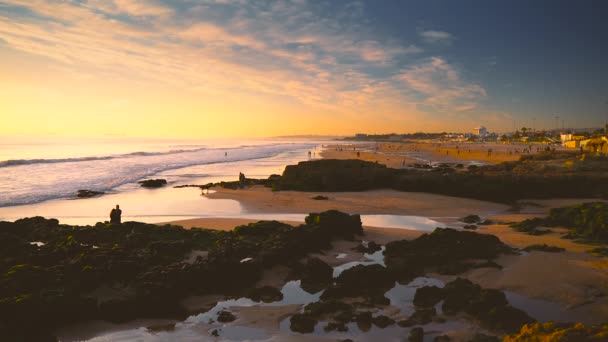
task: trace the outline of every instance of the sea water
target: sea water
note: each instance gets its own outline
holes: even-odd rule
[[[308,159],[308,151],[318,152],[324,141],[273,139],[155,139],[112,137],[91,138],[39,137],[0,138],[0,220],[12,220],[23,217],[39,215],[69,219],[64,223],[95,224],[85,219],[106,217],[109,210],[117,203],[132,205],[123,212],[135,218],[146,213],[159,216],[161,222],[163,216],[177,215],[181,217],[200,215],[200,192],[197,188],[187,189],[172,189],[175,185],[202,184],[224,180],[237,180],[240,171],[250,178],[264,178],[274,173],[280,174],[286,165]],[[150,178],[166,178],[170,185],[163,189],[142,189],[136,182]],[[96,199],[74,200],[79,189],[102,191],[107,194]],[[235,212],[239,207],[233,200],[214,204],[220,207],[220,212]]]

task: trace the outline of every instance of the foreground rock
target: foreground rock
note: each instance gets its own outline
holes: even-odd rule
[[[493,265],[492,260],[503,254],[513,253],[513,249],[500,241],[496,236],[465,231],[459,231],[448,228],[437,228],[432,233],[423,235],[411,241],[403,240],[392,242],[386,245],[385,256],[385,262],[388,269],[401,281],[407,281],[429,272],[451,275],[458,274],[472,268]]]
[[[483,289],[479,286],[466,279],[459,278],[446,284],[444,288],[440,289],[436,287],[424,287],[417,289],[414,300],[415,306],[432,307],[442,301],[442,311],[447,315],[455,315],[461,313],[465,313],[471,316],[476,320],[480,322],[483,327],[495,331],[501,331],[510,333],[518,331],[523,324],[535,322],[535,320],[522,311],[509,305],[503,292],[495,289]]]
[[[177,303],[189,295],[221,294],[232,297],[249,295],[259,301],[277,301],[283,296],[276,288],[254,288],[265,269],[278,265],[291,267],[308,254],[330,248],[332,239],[353,238],[362,232],[360,216],[331,211],[310,215],[306,224],[296,227],[273,221],[263,221],[240,227],[228,232],[194,228],[189,230],[176,226],[159,226],[134,222],[126,222],[120,225],[71,226],[59,224],[57,220],[38,217],[0,223],[0,337],[10,341],[33,340],[53,340],[52,331],[61,326],[77,320],[102,319],[114,322],[124,322],[137,318],[162,318],[185,319],[189,313]],[[327,282],[325,265],[311,265],[311,282]],[[186,260],[193,251],[208,251],[208,257],[192,263]],[[42,242],[40,246],[29,244],[33,241]],[[221,319],[231,319],[227,313]]]

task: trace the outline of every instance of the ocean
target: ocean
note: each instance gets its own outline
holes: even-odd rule
[[[38,215],[62,218],[64,223],[94,224],[94,220],[104,219],[110,207],[94,208],[95,205],[108,206],[115,202],[125,201],[136,205],[125,209],[125,216],[134,218],[152,215],[164,216],[143,219],[154,223],[163,218],[179,218],[201,215],[200,203],[189,206],[178,199],[194,192],[199,192],[198,188],[172,189],[175,185],[202,184],[224,180],[237,180],[240,171],[250,178],[264,178],[274,173],[281,174],[285,166],[308,158],[308,151],[319,152],[321,145],[329,141],[270,139],[155,139],[112,137],[88,138],[44,137],[0,138],[0,220],[13,220],[21,217]],[[150,178],[164,178],[169,182],[168,189],[149,190],[141,188],[136,182]],[[80,189],[102,191],[107,194],[93,199],[73,200]],[[233,208],[226,211],[232,212],[237,209]]]

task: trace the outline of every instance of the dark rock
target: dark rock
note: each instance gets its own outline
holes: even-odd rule
[[[475,224],[480,222],[483,220],[477,215],[470,215],[463,217],[461,220],[462,222],[470,224]]]
[[[157,188],[165,186],[167,183],[168,182],[164,179],[150,179],[146,180],[137,182],[143,187],[150,188]]]
[[[255,301],[269,303],[283,300],[283,293],[278,289],[273,287],[267,286],[263,286],[265,287],[256,288],[249,292],[247,297]]]
[[[314,200],[326,200],[330,199],[326,196],[318,195],[311,198]]]
[[[473,224],[474,225],[466,225],[462,228],[464,229],[471,230],[476,230],[477,228],[477,226]]]
[[[362,243],[353,248],[356,251],[362,253],[372,254],[380,250],[381,250],[381,245],[378,244],[373,241],[369,241],[366,245],[362,244]]]
[[[492,235],[456,230],[448,228],[437,228],[430,234],[425,234],[416,239],[410,241],[404,240],[387,243],[384,254],[387,267],[401,282],[429,272],[438,272],[444,274],[458,274],[475,266],[472,260],[491,260],[503,253],[512,253],[512,249],[503,243],[496,237]]]
[[[294,314],[290,319],[290,329],[295,332],[302,333],[312,333],[318,321],[305,314]]]
[[[398,325],[402,327],[410,327],[416,325],[425,325],[432,322],[433,319],[436,315],[436,311],[434,307],[428,308],[423,309],[419,308],[407,319],[399,322]]]
[[[384,293],[394,286],[395,282],[394,278],[386,268],[380,265],[372,265],[366,266],[362,265],[358,265],[342,272],[336,280],[334,285],[326,290],[321,297],[323,299],[355,297],[366,297],[383,296]]]
[[[297,274],[301,279],[301,285],[304,290],[310,293],[316,293],[326,288],[332,284],[333,280],[333,268],[318,258],[308,258],[304,264],[297,268]]]
[[[414,327],[416,328],[412,328],[409,333],[408,340],[410,342],[422,342],[424,338],[424,330],[420,327]]]
[[[564,252],[565,248],[558,247],[554,246],[549,246],[545,244],[540,245],[536,244],[538,245],[531,245],[524,248],[524,251],[530,252],[531,251],[536,251],[551,252],[555,253],[556,252]]]
[[[380,315],[372,318],[372,323],[380,328],[385,328],[389,326],[394,324],[395,322],[394,320],[388,317],[383,315]]]
[[[235,315],[231,312],[229,311],[223,310],[218,313],[217,321],[222,323],[226,323],[234,321],[236,319]]]
[[[312,213],[305,218],[305,222],[310,225],[317,225],[321,230],[326,230],[328,235],[335,238],[341,238],[349,240],[353,240],[355,236],[362,235],[363,231],[361,222],[360,215],[351,215],[334,210],[330,210],[318,214],[316,213]]]
[[[413,305],[420,307],[433,307],[443,299],[443,294],[442,289],[435,286],[426,286],[417,289],[413,301]]]
[[[467,279],[457,278],[457,279],[449,283],[443,288],[444,300],[442,307],[443,312],[448,315],[453,315],[459,312],[465,311],[473,300],[479,296],[481,292],[481,287],[473,283]]]
[[[366,332],[370,330],[372,325],[372,313],[367,311],[365,312],[361,312],[356,315],[356,323],[358,327],[361,331]]]
[[[102,195],[104,194],[104,192],[91,190],[78,190],[77,193],[77,197],[82,198],[89,198]]]

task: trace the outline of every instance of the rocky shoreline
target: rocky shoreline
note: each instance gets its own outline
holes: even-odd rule
[[[324,322],[324,331],[347,331],[353,323],[363,332],[373,326],[383,329],[393,326],[408,330],[417,339],[424,335],[424,326],[432,322],[444,322],[455,317],[464,318],[484,328],[496,340],[507,334],[517,334],[522,326],[536,321],[524,312],[509,305],[502,291],[485,289],[465,279],[456,278],[441,288],[430,286],[417,288],[413,302],[416,311],[407,316],[389,313],[390,302],[384,295],[397,284],[406,284],[417,278],[431,273],[455,276],[475,268],[501,268],[493,261],[501,255],[519,253],[494,236],[450,229],[439,229],[412,240],[398,240],[382,246],[368,242],[358,245],[355,250],[383,255],[382,263],[353,265],[334,278],[332,266],[309,254],[331,249],[332,241],[345,240],[357,241],[364,237],[359,216],[328,211],[307,216],[306,223],[297,227],[274,221],[262,221],[238,227],[231,231],[218,231],[206,229],[185,229],[173,225],[158,226],[128,221],[120,225],[71,226],[59,224],[56,220],[38,217],[0,223],[3,296],[0,300],[0,334],[15,340],[55,341],[54,331],[61,326],[89,319],[124,322],[139,318],[166,318],[182,320],[195,313],[180,304],[180,300],[193,295],[219,295],[224,298],[246,298],[263,303],[282,301],[283,295],[278,287],[258,285],[265,271],[281,267],[288,270],[286,280],[297,279],[305,292],[321,294],[318,300],[303,307],[300,312],[289,316],[290,331],[309,334],[319,322]],[[214,320],[227,323],[237,319],[239,314],[224,310]],[[443,336],[437,341],[449,341],[449,336]],[[588,330],[598,334],[598,328],[592,327]]]

